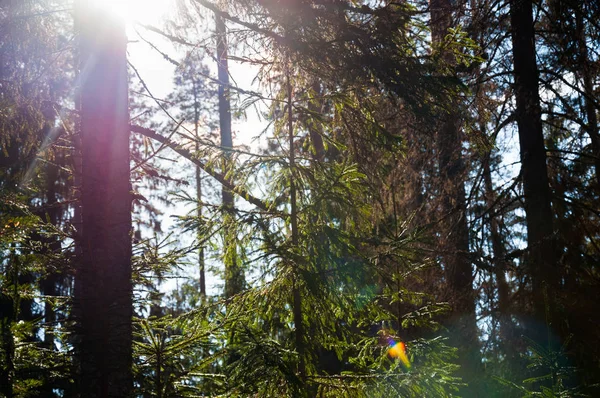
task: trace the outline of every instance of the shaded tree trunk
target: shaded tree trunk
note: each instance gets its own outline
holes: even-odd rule
[[[124,26],[100,11],[79,4],[77,17],[80,39],[80,123],[82,155],[80,256],[75,295],[74,309],[77,319],[79,382],[79,391],[81,397],[130,397],[132,393],[132,323],[131,216],[131,197],[129,175],[128,83],[126,57],[126,39]]]
[[[16,317],[15,304],[13,299],[10,295],[0,292],[0,395],[9,398],[13,398],[13,382],[15,378],[14,357],[14,338],[11,329],[12,323],[16,321]]]
[[[448,298],[452,308],[448,323],[451,344],[458,348],[458,362],[461,367],[458,373],[468,385],[461,393],[465,396],[479,396],[479,385],[482,375],[481,357],[475,309],[476,296],[473,287],[473,269],[467,255],[469,251],[469,231],[466,216],[466,197],[464,185],[465,172],[462,151],[463,138],[459,115],[456,110],[457,106],[451,104],[446,114],[441,118],[436,141],[438,154],[442,220],[442,231],[441,246],[444,252],[443,259],[445,277],[448,289]],[[453,9],[450,0],[430,0],[432,41],[434,45],[443,45],[444,38],[452,26]],[[443,49],[442,58],[451,65],[455,62],[451,53]]]
[[[541,115],[538,68],[536,62],[535,38],[533,16],[533,3],[529,0],[511,0],[510,5],[510,13],[514,69],[514,87],[516,99],[516,114],[519,134],[520,152],[527,228],[528,256],[526,263],[532,282],[533,311],[535,320],[531,337],[537,342],[546,346],[549,342],[549,327],[559,327],[552,322],[554,307],[553,298],[558,292],[557,263],[554,244],[552,210]]]
[[[53,161],[49,162],[46,168],[46,206],[48,209],[46,213],[51,224],[57,226],[59,225],[61,217],[61,209],[57,204],[57,192],[56,185],[59,179],[59,168],[57,159],[53,159]],[[50,300],[46,299],[44,306],[44,319],[46,326],[44,337],[44,345],[49,349],[54,350],[54,335],[52,331],[55,325],[56,315],[53,304]],[[41,288],[42,294],[46,297],[54,297],[58,295],[57,287],[62,278],[56,271],[50,271],[46,277],[41,282]],[[50,255],[58,253],[61,248],[61,244],[57,237],[42,238],[42,240],[47,246],[45,250],[49,251]]]

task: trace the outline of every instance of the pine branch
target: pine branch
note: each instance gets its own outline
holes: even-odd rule
[[[219,173],[205,163],[195,157],[191,152],[166,138],[153,130],[136,125],[130,125],[130,130],[135,133],[141,134],[147,137],[155,140],[168,147],[194,164],[199,167],[225,187],[235,193],[260,209],[269,213],[272,210],[271,205],[264,201],[252,195],[244,188],[237,186],[227,179],[223,174]]]

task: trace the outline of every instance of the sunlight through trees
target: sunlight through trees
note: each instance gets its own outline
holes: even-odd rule
[[[0,2],[0,397],[428,397],[597,396],[600,379],[600,353],[596,304],[600,291],[600,179],[598,5],[589,1],[454,1],[182,0],[164,1],[29,0]]]

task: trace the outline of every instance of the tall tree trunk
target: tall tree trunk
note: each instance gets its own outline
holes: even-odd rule
[[[536,61],[535,40],[533,17],[533,6],[531,0],[511,0],[510,5],[510,13],[512,37],[514,70],[514,85],[516,100],[516,112],[519,136],[523,186],[526,217],[528,250],[527,266],[532,282],[533,311],[536,324],[531,336],[535,341],[545,346],[549,343],[549,327],[558,327],[552,324],[554,308],[553,298],[558,292],[557,261],[554,247],[552,210],[541,115],[538,73]]]
[[[499,324],[499,334],[502,350],[506,357],[506,362],[510,365],[515,364],[517,353],[513,347],[515,346],[514,326],[511,319],[510,304],[510,288],[506,278],[506,274],[508,266],[506,258],[506,246],[502,236],[501,225],[493,208],[497,199],[493,186],[491,171],[491,164],[492,152],[490,152],[484,162],[483,169],[483,176],[485,191],[485,197],[487,208],[489,214],[489,229],[493,255],[493,272],[495,277],[497,288],[497,305]]]
[[[132,397],[132,308],[131,231],[132,227],[129,153],[128,102],[128,84],[126,54],[126,39],[124,26],[101,11],[80,3],[77,16],[80,39],[80,122],[82,157],[81,215],[80,256],[75,297],[77,321],[79,376],[79,389],[81,397]]]
[[[45,202],[47,209],[46,213],[51,224],[58,227],[61,217],[61,209],[57,204],[57,192],[56,187],[59,177],[59,161],[55,158],[46,165],[46,187],[45,194],[46,198]],[[44,319],[46,326],[44,336],[44,343],[47,349],[54,350],[54,337],[53,330],[56,319],[56,315],[53,303],[47,299],[44,305]],[[55,272],[49,272],[47,276],[41,281],[41,290],[43,295],[48,298],[57,296],[57,286],[62,278]],[[42,238],[43,243],[47,244],[47,250],[51,254],[55,254],[59,253],[61,246],[60,240],[53,236],[49,238]],[[56,151],[54,156],[57,156]]]
[[[458,349],[459,374],[468,385],[462,392],[464,396],[478,396],[482,372],[481,358],[475,309],[475,293],[473,287],[473,269],[467,255],[469,251],[469,232],[466,217],[466,201],[464,183],[465,172],[462,155],[462,131],[460,123],[460,115],[455,112],[456,106],[451,106],[441,119],[436,142],[439,160],[441,195],[441,206],[443,221],[442,241],[444,270],[448,288],[448,298],[452,308],[448,325],[451,331],[450,340]],[[430,0],[432,41],[434,45],[443,45],[444,38],[452,26],[453,9],[450,0]],[[451,53],[443,49],[443,60],[451,65],[455,62]]]
[[[200,294],[203,300],[206,296],[206,286],[205,265],[204,246],[202,243],[203,238],[199,228],[197,235],[199,244],[198,255],[199,274]],[[195,147],[196,153],[198,153],[200,149],[200,140],[198,127],[199,127],[200,118],[198,88],[195,77],[192,77],[194,105],[194,130],[196,142]],[[202,217],[202,169],[196,165],[195,172],[197,203],[197,215],[200,221]]]
[[[288,60],[286,78],[287,100],[288,134],[290,172],[290,216],[292,247],[298,248],[299,244],[298,216],[297,207],[297,196],[296,185],[294,177],[295,171],[295,153],[294,138],[293,115],[293,106],[292,99],[293,97],[290,66]],[[298,375],[303,383],[306,376],[304,334],[304,328],[301,291],[299,283],[300,275],[299,264],[294,264],[292,294],[292,300],[293,316],[295,331],[295,340],[296,350],[298,354]]]
[[[221,145],[223,152],[223,174],[227,175],[231,166],[231,151],[233,147],[232,139],[231,116],[229,81],[227,32],[224,20],[220,15],[215,14],[217,45],[218,91],[218,99]],[[234,224],[235,208],[233,192],[223,186],[222,191],[222,199],[224,211],[223,218],[225,235],[224,248],[225,256],[225,296],[229,298],[242,290],[244,283],[243,275],[238,263],[235,225]]]
[[[47,350],[52,351],[56,350],[55,341],[55,329],[57,325],[57,315],[54,306],[53,298],[59,295],[59,287],[64,281],[55,258],[61,252],[61,242],[57,236],[51,235],[47,236],[39,232],[32,234],[32,240],[41,242],[40,254],[46,256],[49,260],[46,267],[46,272],[40,280],[40,290],[44,298],[43,347]],[[54,226],[58,228],[62,217],[62,208],[58,205],[57,190],[60,181],[59,164],[64,164],[63,159],[57,159],[58,151],[50,149],[53,156],[47,163],[45,167],[45,177],[44,204],[41,209],[39,216]],[[39,393],[44,396],[54,396],[53,391],[55,387],[52,373],[45,373]],[[50,130],[50,126],[46,127]]]

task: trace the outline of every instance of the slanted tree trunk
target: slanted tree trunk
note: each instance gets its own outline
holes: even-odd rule
[[[132,397],[132,308],[131,231],[132,227],[130,183],[128,109],[128,83],[126,57],[126,39],[124,26],[99,10],[86,6],[81,2],[79,6],[77,17],[80,45],[80,123],[82,156],[80,257],[78,266],[74,308],[77,319],[77,355],[79,367],[79,391],[81,397]]]
[[[452,307],[448,322],[451,344],[458,348],[458,362],[461,367],[458,373],[468,385],[461,393],[465,396],[478,396],[478,386],[482,376],[482,368],[475,309],[476,296],[473,287],[473,272],[472,265],[468,258],[469,246],[469,233],[466,215],[466,200],[464,184],[465,173],[462,154],[462,145],[463,141],[460,117],[456,110],[458,106],[450,105],[446,114],[441,117],[436,143],[438,153],[442,220],[441,245],[444,253],[443,258],[444,271],[448,290],[448,299]],[[430,0],[432,41],[434,45],[443,45],[444,39],[452,25],[453,8],[450,0]],[[455,62],[451,53],[443,49],[442,59],[451,65]]]
[[[535,38],[533,16],[533,4],[531,0],[511,0],[510,5],[510,13],[514,69],[514,87],[516,99],[516,113],[519,135],[523,187],[527,229],[528,255],[526,263],[532,282],[533,313],[536,324],[531,336],[535,341],[543,345],[548,345],[549,328],[558,326],[552,324],[554,309],[553,297],[558,293],[557,261],[555,253],[553,231],[553,219],[542,124],[539,90],[538,70],[536,61]]]
[[[223,152],[223,174],[227,175],[231,166],[231,150],[233,146],[232,140],[230,94],[229,85],[230,87],[228,64],[227,32],[225,23],[222,17],[215,13],[217,45],[218,91],[218,99],[221,145]],[[225,297],[230,297],[242,291],[244,283],[244,278],[241,269],[238,264],[235,226],[233,220],[235,213],[234,195],[231,191],[223,186],[222,193],[224,231],[225,237],[224,243],[225,273]]]

